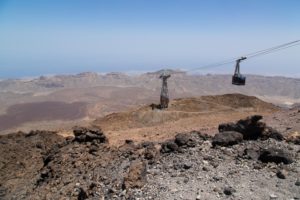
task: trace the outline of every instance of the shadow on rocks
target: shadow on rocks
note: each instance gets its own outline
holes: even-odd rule
[[[276,130],[272,128],[267,126],[264,122],[260,122],[260,121],[263,117],[260,115],[254,115],[240,120],[235,123],[230,123],[220,124],[218,128],[220,133],[229,131],[233,131],[238,132],[242,134],[244,140],[257,140],[258,138],[265,139],[272,138],[278,140],[283,140],[283,137],[281,133],[280,133]]]

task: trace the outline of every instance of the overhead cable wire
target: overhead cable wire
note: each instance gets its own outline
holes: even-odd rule
[[[297,40],[293,41],[279,45],[273,47],[258,51],[250,53],[243,55],[249,59],[259,56],[265,55],[278,51],[300,45],[300,40]],[[191,71],[195,71],[205,69],[213,68],[228,64],[235,63],[238,58],[232,58],[234,59],[225,60],[220,62],[207,65],[205,65],[201,67],[195,68],[188,70],[188,72]]]
[[[259,56],[265,55],[279,51],[289,48],[300,45],[300,43],[296,43],[296,44],[291,45],[275,49],[271,51],[269,51],[263,52],[259,54],[257,54],[250,56],[247,57],[248,59]]]
[[[291,42],[290,42],[276,46],[262,50],[246,54],[244,56],[248,57],[263,53],[275,50],[279,48],[280,48],[291,45],[295,44],[300,42],[300,40],[296,40]]]

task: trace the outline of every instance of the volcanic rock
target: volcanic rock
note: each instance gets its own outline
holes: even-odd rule
[[[262,116],[258,115],[254,115],[252,116],[245,118],[247,119],[243,119],[239,120],[235,125],[234,123],[224,124],[219,125],[219,130],[220,132],[229,131],[235,131],[243,134],[243,139],[256,139],[261,135],[265,128],[265,124],[261,122],[258,121],[262,119]]]
[[[179,147],[184,146],[189,147],[193,147],[195,146],[195,142],[190,135],[182,133],[180,133],[176,135],[175,138],[175,142]]]
[[[240,132],[242,131],[242,127],[241,129],[236,123],[231,122],[229,123],[224,123],[220,124],[218,128],[219,132],[231,131],[235,131]]]
[[[240,120],[236,122],[238,123],[230,123],[220,124],[218,128],[220,133],[221,132],[230,131],[235,131],[240,133],[243,135],[243,139],[248,140],[255,140],[259,138],[265,139],[272,138],[278,140],[283,140],[283,137],[281,133],[280,133],[276,130],[270,127],[267,127],[265,123],[259,121],[263,118],[261,115],[254,115]]]
[[[75,137],[74,140],[75,141],[82,143],[80,142],[91,142],[104,143],[108,142],[107,138],[106,137],[102,131],[101,129],[94,128],[76,127],[75,127],[73,131]]]
[[[283,135],[275,129],[271,127],[266,126],[263,132],[262,132],[260,137],[263,139],[265,139],[272,138],[277,140],[280,141],[284,139]]]
[[[283,150],[281,149],[274,148],[270,148],[268,149],[264,149],[262,150],[258,159],[265,163],[269,162],[273,162],[278,164],[278,163],[291,164],[293,161],[289,154]]]
[[[286,170],[279,170],[276,174],[278,178],[282,179],[286,179],[286,178],[288,174]]]
[[[243,135],[240,133],[233,131],[225,131],[227,132],[222,132],[218,134],[215,135],[212,141],[212,145],[214,146],[218,145],[223,146],[230,146],[238,143],[242,141],[243,139]]]
[[[178,146],[175,142],[171,141],[167,141],[163,143],[162,142],[161,149],[161,153],[165,153],[176,152],[178,150]]]
[[[225,187],[224,190],[224,194],[227,195],[231,195],[235,192],[237,191],[233,188],[231,187]]]

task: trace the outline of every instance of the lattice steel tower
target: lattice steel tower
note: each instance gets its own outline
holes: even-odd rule
[[[159,78],[162,79],[162,86],[160,98],[160,107],[161,109],[165,109],[168,108],[169,100],[169,95],[168,90],[167,79],[171,77],[171,75],[166,73],[166,71],[164,71],[160,76]]]

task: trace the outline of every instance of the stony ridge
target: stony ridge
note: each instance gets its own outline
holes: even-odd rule
[[[0,137],[1,171],[0,194],[2,199],[146,199],[222,199],[226,198],[235,199],[298,199],[300,192],[300,182],[298,178],[300,174],[300,147],[292,141],[287,142],[285,136],[278,137],[281,133],[277,132],[260,121],[261,116],[254,116],[226,125],[220,125],[220,133],[212,137],[199,132],[181,133],[169,141],[136,143],[127,139],[124,144],[118,148],[110,146],[108,140],[101,129],[79,127],[74,129],[74,137],[63,138],[51,132],[35,131],[28,133],[16,133]],[[227,138],[226,131],[234,129],[236,133],[242,134],[242,138],[237,138],[235,143],[214,143],[220,134]],[[259,137],[248,137],[249,132],[256,133]]]

